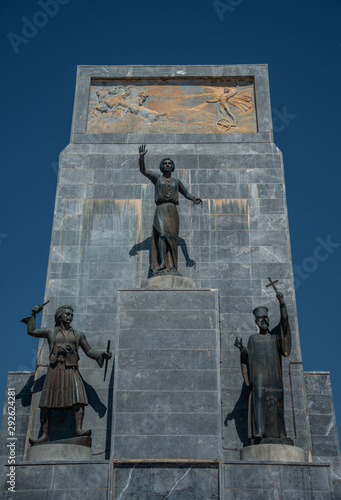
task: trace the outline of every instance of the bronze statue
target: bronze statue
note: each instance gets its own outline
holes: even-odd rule
[[[254,440],[254,444],[263,443],[281,443],[293,444],[292,440],[286,437],[284,418],[282,365],[282,356],[289,357],[291,349],[291,335],[286,306],[284,302],[283,294],[279,293],[276,289],[276,296],[279,302],[281,318],[279,324],[270,331],[269,326],[268,309],[264,307],[257,307],[253,312],[259,330],[257,334],[251,335],[248,342],[247,348],[243,346],[242,340],[237,337],[234,344],[241,351],[241,364],[244,381],[251,389],[249,400],[249,437]]]
[[[86,391],[78,370],[78,350],[80,346],[87,356],[96,360],[101,368],[104,361],[112,358],[112,353],[92,349],[88,343],[84,333],[75,330],[70,326],[73,318],[73,308],[68,305],[60,306],[55,313],[55,328],[36,328],[35,316],[43,309],[44,304],[33,307],[31,316],[21,320],[27,324],[27,332],[30,336],[47,339],[49,346],[49,365],[41,396],[39,407],[40,407],[41,436],[38,440],[29,439],[31,445],[45,442],[49,440],[49,432],[51,416],[51,409],[64,410],[73,410],[75,421],[75,436],[91,436],[91,430],[83,431],[82,426],[84,415],[84,408],[88,403]]]
[[[188,192],[183,184],[180,180],[172,178],[171,175],[175,167],[174,162],[169,158],[164,158],[160,164],[161,175],[145,169],[144,157],[147,152],[144,145],[139,147],[139,158],[140,172],[148,178],[155,186],[155,202],[157,206],[154,214],[152,238],[152,274],[155,275],[166,273],[164,272],[178,274],[177,270],[178,266],[178,246],[179,218],[178,211],[176,207],[179,203],[179,192],[186,198],[197,204],[203,203],[200,198],[196,198]]]

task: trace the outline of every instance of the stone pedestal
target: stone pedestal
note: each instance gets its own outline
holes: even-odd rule
[[[31,462],[48,461],[56,462],[57,461],[89,461],[92,459],[91,438],[87,437],[81,437],[68,440],[63,440],[52,442],[50,442],[34,445],[30,447],[27,453],[27,461]]]
[[[240,456],[241,460],[244,460],[252,462],[262,461],[267,462],[305,462],[304,452],[301,448],[293,446],[281,444],[260,444],[245,447],[241,449]]]
[[[188,278],[182,276],[174,275],[163,275],[161,276],[156,276],[148,279],[142,282],[141,288],[148,289],[156,288],[159,289],[172,289],[176,288],[183,289],[181,288],[189,289],[193,289],[197,288],[196,282]]]
[[[128,290],[119,292],[119,323],[114,398],[114,423],[115,433],[113,453],[115,459],[217,459],[221,456],[219,378],[219,342],[217,290]]]

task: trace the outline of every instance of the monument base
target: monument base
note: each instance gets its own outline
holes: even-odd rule
[[[27,454],[27,461],[35,462],[36,461],[89,461],[92,459],[91,438],[86,436],[84,437],[45,442],[47,443],[36,444],[30,447]]]
[[[301,448],[290,445],[282,444],[260,444],[256,445],[253,445],[242,448],[240,455],[241,460],[252,461],[288,462],[305,462],[304,452]]]
[[[141,288],[146,289],[156,288],[159,289],[179,289],[185,288],[190,289],[197,288],[196,282],[188,278],[178,275],[171,274],[167,275],[154,276],[146,280],[141,283]]]

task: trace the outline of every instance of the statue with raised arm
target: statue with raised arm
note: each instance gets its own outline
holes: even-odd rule
[[[73,308],[67,304],[58,308],[55,313],[55,328],[36,328],[35,316],[43,309],[42,305],[33,306],[31,316],[21,320],[27,324],[27,332],[30,336],[47,339],[49,347],[49,365],[41,396],[39,406],[41,410],[40,416],[41,426],[41,437],[36,440],[30,439],[31,445],[45,442],[49,440],[49,432],[52,409],[63,410],[72,410],[74,414],[76,436],[91,436],[91,430],[83,431],[82,426],[84,415],[84,409],[88,402],[85,388],[79,373],[78,366],[79,357],[78,352],[80,346],[87,356],[96,360],[101,368],[104,361],[112,357],[112,353],[92,349],[88,343],[84,333],[73,329],[71,325],[73,318]]]
[[[179,203],[179,192],[186,198],[197,204],[203,203],[200,198],[196,198],[188,192],[181,181],[172,177],[171,175],[175,167],[174,162],[169,158],[164,158],[160,164],[161,175],[146,169],[144,159],[147,151],[144,145],[139,147],[139,160],[140,172],[150,180],[155,186],[155,198],[156,208],[153,221],[151,261],[152,259],[152,271],[153,275],[168,273],[180,274],[177,272],[178,264],[178,247],[179,217],[177,207]]]
[[[242,372],[246,385],[250,387],[249,408],[248,413],[249,437],[254,440],[254,444],[279,443],[293,444],[292,440],[286,437],[284,418],[282,360],[282,356],[286,357],[290,355],[291,349],[291,335],[287,311],[283,296],[275,288],[280,307],[281,320],[279,324],[270,331],[269,326],[268,309],[264,307],[257,307],[253,312],[258,329],[258,333],[250,336],[247,347],[243,345],[242,340],[237,337],[234,344],[240,351]]]

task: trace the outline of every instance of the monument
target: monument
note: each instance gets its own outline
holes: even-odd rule
[[[55,312],[63,303],[73,307],[75,328],[97,350],[94,359],[109,358],[107,341],[114,347],[104,382],[102,369],[85,355],[74,366],[88,403],[82,429],[92,428],[92,456],[84,456],[69,449],[58,459],[38,454],[47,443],[30,445],[29,439],[40,430],[40,400],[50,375],[51,354],[64,357],[63,352],[52,353],[46,338],[40,340],[36,372],[10,372],[2,432],[2,498],[13,498],[10,480],[21,497],[128,499],[173,498],[204,500],[240,498],[340,498],[341,477],[340,452],[328,372],[303,371],[298,329],[281,154],[273,140],[267,65],[229,65],[219,66],[82,66],[78,68],[71,141],[61,153],[56,201],[42,328],[48,331],[54,323]],[[56,448],[63,440],[82,439],[72,411],[52,411],[48,445]],[[64,341],[65,358],[78,353],[72,342]],[[269,284],[268,275],[278,280],[277,298]],[[9,425],[14,403],[16,414],[15,427]],[[194,203],[178,203],[179,192]],[[144,168],[145,143],[148,147],[148,171]],[[15,466],[8,459],[15,447]],[[148,285],[157,278],[157,287]],[[136,169],[139,156],[141,174]],[[75,404],[85,405],[85,398]]]

